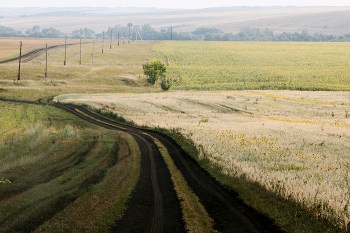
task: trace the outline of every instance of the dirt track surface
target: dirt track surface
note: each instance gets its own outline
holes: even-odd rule
[[[275,226],[271,220],[252,209],[237,198],[237,194],[230,192],[219,184],[211,175],[197,164],[196,161],[189,157],[176,142],[167,136],[157,132],[139,129],[114,122],[99,116],[89,111],[82,107],[70,104],[55,104],[52,106],[62,109],[96,125],[113,130],[120,130],[129,133],[136,140],[141,152],[141,169],[140,176],[137,183],[127,204],[128,208],[122,219],[116,223],[116,227],[111,228],[110,232],[185,232],[184,223],[182,219],[181,208],[174,189],[170,174],[157,146],[153,140],[154,137],[159,140],[167,149],[176,166],[181,172],[187,182],[189,187],[198,197],[200,201],[214,222],[214,229],[220,232],[282,232],[279,228]],[[27,101],[22,101],[26,103],[45,105],[45,103],[38,103]]]
[[[28,62],[35,58],[41,54],[45,52],[46,48],[39,48],[22,55],[21,58],[24,59],[20,62],[24,63]],[[1,61],[0,60],[0,64],[7,63],[19,60],[19,56],[14,58]],[[65,45],[53,45],[55,46],[50,46],[47,48],[48,50],[60,47],[62,47]],[[67,46],[72,45],[76,45],[76,43],[72,43],[74,44],[67,44]],[[87,43],[89,42],[85,42],[83,43]]]

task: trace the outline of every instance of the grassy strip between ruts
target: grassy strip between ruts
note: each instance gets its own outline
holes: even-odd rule
[[[175,188],[182,210],[183,217],[186,224],[186,230],[190,232],[214,232],[212,219],[211,219],[203,206],[199,201],[198,197],[190,190],[184,178],[173,162],[166,148],[157,140],[153,138],[159,149],[164,159],[171,174],[171,178],[174,183]],[[114,114],[110,112],[106,111],[89,108],[88,106],[84,105],[86,107],[90,110],[94,111],[99,115],[106,117],[115,121],[116,120],[121,121],[129,125],[133,125],[132,122],[126,122],[119,118]]]
[[[164,159],[171,174],[172,181],[173,181],[178,198],[180,202],[181,207],[186,229],[189,232],[214,232],[212,219],[211,219],[203,206],[199,201],[198,197],[190,190],[184,178],[181,173],[177,168],[171,158],[166,148],[157,139],[153,138],[159,149]]]
[[[291,200],[287,200],[267,190],[258,184],[250,181],[243,176],[238,178],[223,173],[220,166],[211,162],[207,157],[203,151],[198,149],[192,141],[184,136],[175,129],[170,131],[162,128],[150,128],[146,126],[141,126],[140,128],[157,131],[165,134],[173,139],[184,149],[187,154],[193,158],[219,182],[228,189],[239,194],[239,197],[243,202],[252,207],[260,213],[272,219],[276,225],[286,232],[346,232],[346,229],[341,229],[324,219],[318,218],[301,205]],[[94,109],[93,107],[89,107],[89,109],[104,117],[129,125],[135,126],[133,122],[128,121],[117,115],[105,109]]]

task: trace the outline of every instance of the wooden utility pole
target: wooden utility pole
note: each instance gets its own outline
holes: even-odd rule
[[[135,40],[135,25],[133,28],[133,43]]]
[[[172,31],[172,25],[170,29],[171,33],[171,41],[173,39],[172,36],[173,38]]]
[[[65,56],[64,65],[66,65],[66,46],[67,42],[66,44],[67,40],[67,36],[65,36]]]
[[[112,47],[112,41],[113,37],[112,28],[111,31],[111,37],[110,50]]]
[[[128,43],[130,43],[130,25],[129,28],[129,32]]]
[[[205,41],[207,41],[207,28],[205,28]]]
[[[102,49],[102,53],[103,55],[104,42],[104,31],[103,34],[103,40]]]
[[[17,79],[17,84],[20,79],[20,75],[21,61],[21,57],[22,45],[22,41],[20,41],[20,50],[19,63],[19,67]]]
[[[80,40],[80,58],[79,65],[81,65],[81,37]]]
[[[120,28],[118,26],[118,45],[119,47],[119,42],[120,32]]]
[[[126,26],[124,32],[123,45],[125,41],[126,28]]]
[[[47,48],[47,43],[46,45],[46,60],[45,73],[45,81],[47,77],[47,63],[48,59]]]
[[[93,39],[93,43],[92,54],[92,62],[93,64],[94,51],[94,41]]]

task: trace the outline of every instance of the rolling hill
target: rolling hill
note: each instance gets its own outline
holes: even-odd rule
[[[200,27],[216,27],[221,29],[225,32],[230,32],[237,33],[241,27],[262,28],[260,29],[268,28],[278,32],[300,32],[307,29],[311,33],[317,33],[339,35],[343,35],[350,32],[350,7],[232,7],[230,8],[212,8],[196,10],[167,10],[143,8],[135,9],[105,9],[95,10],[86,8],[82,9],[66,9],[64,14],[58,14],[59,9],[42,9],[29,11],[22,13],[27,17],[14,17],[14,13],[11,14],[10,10],[24,10],[22,9],[8,9],[0,8],[0,15],[5,15],[5,17],[0,19],[0,25],[14,28],[23,31],[30,29],[35,25],[45,28],[53,27],[64,32],[70,32],[82,28],[87,27],[101,33],[110,26],[121,25],[123,26],[131,22],[135,25],[149,24],[158,30],[172,26],[176,31],[180,32],[193,31]],[[69,10],[76,12],[81,12],[78,14],[67,14]]]

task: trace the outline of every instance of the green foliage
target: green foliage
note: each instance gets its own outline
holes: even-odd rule
[[[163,91],[166,91],[170,89],[173,83],[172,79],[165,77],[161,77],[161,87]]]
[[[147,78],[147,82],[152,84],[154,85],[156,81],[157,81],[159,77],[165,78],[166,76],[166,67],[164,63],[163,63],[159,60],[156,60],[148,62],[144,64],[143,63],[143,68],[144,74],[148,76]]]

